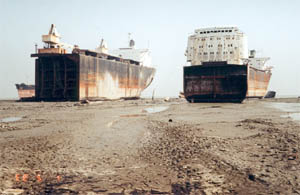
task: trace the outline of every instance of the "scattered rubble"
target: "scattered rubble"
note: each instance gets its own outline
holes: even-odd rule
[[[300,150],[299,129],[300,125],[288,119],[280,117],[281,113],[269,108],[264,108],[260,102],[253,103],[216,105],[198,104],[191,105],[184,102],[177,104],[167,103],[162,99],[155,102],[146,100],[114,102],[82,106],[74,106],[74,102],[56,103],[10,103],[0,104],[0,117],[25,115],[22,120],[16,122],[0,123],[0,194],[13,192],[23,194],[131,194],[288,194],[296,194],[300,192],[299,161],[298,154]],[[149,114],[140,112],[152,105],[169,106],[167,110]],[[246,132],[243,136],[236,134],[227,136],[235,132]]]

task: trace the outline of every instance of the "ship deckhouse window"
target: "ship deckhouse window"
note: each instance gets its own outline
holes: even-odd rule
[[[217,31],[214,31],[214,33],[217,33]]]
[[[207,55],[207,52],[204,52],[204,55]]]
[[[210,38],[210,40],[213,40],[213,38]]]
[[[228,32],[228,30],[225,30],[225,32]]]
[[[224,30],[221,31],[224,33]]]
[[[205,41],[205,38],[200,39],[203,41]]]
[[[232,30],[229,30],[229,32],[232,32]]]
[[[214,52],[210,52],[210,54],[214,54]]]
[[[230,54],[233,54],[233,51],[230,51]]]

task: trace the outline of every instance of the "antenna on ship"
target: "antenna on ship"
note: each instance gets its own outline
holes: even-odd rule
[[[131,34],[132,33],[128,33],[128,38],[129,48],[130,46]]]
[[[131,39],[131,33],[128,33],[128,43]]]
[[[39,52],[38,51],[38,45],[39,44],[35,43],[35,53]]]

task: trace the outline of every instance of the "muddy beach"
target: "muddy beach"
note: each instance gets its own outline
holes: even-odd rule
[[[75,102],[28,102],[0,101],[0,194],[300,194],[300,167],[299,163],[300,139],[300,123],[297,117],[300,111],[300,101],[295,99],[248,100],[241,104],[223,103],[210,103],[190,104],[181,99],[172,99],[166,103],[163,99],[154,100],[143,99],[134,101],[108,101],[83,104]],[[292,109],[281,110],[280,106],[285,108],[290,106]]]

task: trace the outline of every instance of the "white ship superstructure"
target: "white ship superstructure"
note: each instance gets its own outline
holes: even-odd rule
[[[269,71],[274,67],[270,66],[265,66],[265,63],[271,58],[265,57],[256,57],[256,51],[254,50],[250,50],[250,54],[248,58],[242,59],[244,64],[246,64],[256,69],[261,70],[267,70]]]
[[[186,51],[187,61],[192,63],[190,65],[202,65],[203,62],[226,61],[229,64],[243,64],[243,58],[248,58],[248,48],[247,39],[246,35],[242,32],[236,27],[214,27],[212,28],[206,28],[196,29],[193,35],[189,36],[188,41],[187,49]]]
[[[126,59],[131,59],[140,62],[141,67],[142,66],[146,66],[150,67],[152,64],[152,58],[151,58],[149,49],[136,49],[134,40],[130,40],[129,43],[129,47],[116,49],[114,50],[108,50],[109,54]]]
[[[152,65],[152,61],[151,54],[149,49],[136,49],[135,46],[135,41],[131,39],[129,42],[129,47],[116,49],[112,50],[109,50],[107,46],[107,43],[102,39],[99,47],[96,48],[95,51],[98,52],[107,54],[121,58],[128,60],[133,60],[139,62],[141,66],[146,66],[151,67]]]

